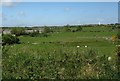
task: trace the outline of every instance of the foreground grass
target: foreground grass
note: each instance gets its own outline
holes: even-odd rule
[[[60,49],[51,51],[52,52],[40,51],[31,51],[25,50],[29,48],[27,48],[22,51],[16,52],[17,53],[12,53],[6,52],[10,50],[8,47],[8,49],[4,48],[3,63],[3,79],[41,79],[45,78],[50,79],[56,79],[60,78],[61,79],[100,79],[116,79],[118,78],[117,71],[116,59],[114,59],[108,60],[108,56],[107,55],[103,55],[99,56],[97,54],[94,50],[90,49],[85,50],[81,51],[79,50],[80,48],[73,49],[69,50],[69,49],[64,50],[65,48]]]

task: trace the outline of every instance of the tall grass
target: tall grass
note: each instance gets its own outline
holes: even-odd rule
[[[63,50],[62,48],[57,50],[53,50],[48,52],[44,51],[45,52],[38,51],[34,54],[28,52],[23,50],[21,53],[20,51],[12,54],[9,53],[10,48],[3,47],[2,63],[3,70],[3,74],[2,72],[3,79],[42,79],[117,79],[118,77],[118,72],[116,63],[115,59],[108,60],[108,56],[106,55],[98,56],[97,52],[96,51],[92,49],[88,49],[83,51],[80,51],[79,48],[77,48],[73,50]]]

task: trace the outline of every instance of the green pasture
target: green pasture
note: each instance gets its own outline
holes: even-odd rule
[[[79,50],[79,52],[81,52],[85,50],[92,49],[96,51],[98,55],[103,55],[112,56],[114,59],[114,57],[116,54],[117,49],[116,48],[117,42],[113,43],[111,40],[107,40],[104,38],[111,38],[112,36],[117,34],[117,32],[115,31],[110,31],[112,32],[108,31],[104,32],[103,31],[101,32],[73,32],[75,33],[71,32],[64,32],[52,33],[47,37],[35,37],[25,36],[21,36],[19,37],[20,39],[21,44],[10,45],[8,46],[10,50],[9,53],[15,53],[25,51],[29,53],[34,54],[40,55],[40,54],[44,55],[44,53],[50,53],[54,51],[54,50],[59,51],[59,50],[64,51],[70,51]],[[100,28],[102,30],[106,29],[104,27],[104,29]],[[80,46],[78,49],[77,46]],[[85,46],[88,46],[86,49]],[[89,28],[88,26],[88,30],[90,30]],[[85,30],[87,30],[86,27]],[[94,30],[96,29],[95,27]]]
[[[9,46],[11,50],[10,54],[11,53],[13,52],[15,53],[21,51],[28,51],[26,52],[30,51],[30,53],[37,51],[41,51],[40,52],[42,55],[42,51],[49,52],[47,53],[54,51],[54,50],[58,50],[62,49],[64,52],[64,50],[71,51],[69,50],[74,50],[78,49],[76,50],[82,51],[88,49],[93,49],[97,51],[99,55],[115,56],[113,55],[115,55],[117,50],[116,49],[117,42],[116,42],[113,44],[112,40],[108,40],[105,38],[110,38],[115,35],[117,35],[117,30],[113,31],[109,31],[111,30],[111,28],[103,27],[92,27],[94,28],[88,27],[83,28],[83,31],[79,32],[61,32],[49,33],[51,34],[47,37],[37,37],[23,36],[19,36],[21,44],[12,45],[11,47],[11,45]],[[95,31],[98,30],[102,32],[89,32],[91,31]],[[80,46],[79,49],[76,47],[79,46]],[[88,46],[86,49],[85,46]]]

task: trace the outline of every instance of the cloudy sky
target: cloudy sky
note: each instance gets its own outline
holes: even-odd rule
[[[18,0],[18,2],[11,2],[11,0],[4,0],[4,3],[2,3],[2,11],[0,14],[0,15],[2,18],[2,26],[28,26],[51,25],[61,25],[72,24],[70,25],[77,24],[97,24],[100,22],[104,24],[113,23],[117,23],[118,21],[118,2],[19,2],[22,0]],[[5,2],[5,1],[9,1],[10,2]]]

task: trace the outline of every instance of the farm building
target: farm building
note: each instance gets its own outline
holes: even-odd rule
[[[42,28],[37,28],[37,29],[25,30],[26,33],[31,33],[35,31],[35,32],[38,31],[40,32],[38,33],[41,33],[45,30]]]

